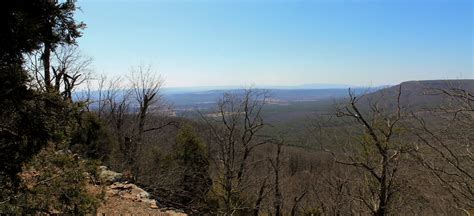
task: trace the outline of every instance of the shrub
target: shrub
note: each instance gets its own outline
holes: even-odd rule
[[[94,213],[100,202],[101,195],[100,191],[88,190],[89,175],[87,172],[88,166],[87,162],[82,160],[69,152],[55,149],[54,145],[50,145],[33,158],[31,162],[26,164],[20,174],[21,182],[18,193],[10,198],[9,202],[0,206],[0,213],[19,214],[54,214],[77,215],[82,215],[90,213]]]

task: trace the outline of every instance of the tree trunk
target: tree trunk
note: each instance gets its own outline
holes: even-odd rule
[[[387,154],[388,153],[384,152],[382,164],[382,173],[380,181],[380,189],[379,202],[378,209],[373,213],[377,216],[383,216],[387,214],[387,213],[388,197],[387,199],[389,187],[387,182],[387,178],[389,174],[388,171],[389,166]]]
[[[273,166],[275,174],[275,199],[274,204],[275,212],[275,216],[280,216],[282,215],[281,211],[282,205],[282,195],[280,189],[279,181],[280,161],[281,144],[278,144],[277,148],[277,152],[275,164],[273,164]]]
[[[42,55],[43,64],[44,70],[44,81],[46,89],[48,92],[51,88],[51,84],[50,65],[51,48],[51,44],[48,42],[47,41],[44,45],[44,51]]]
[[[263,201],[265,189],[266,187],[266,179],[265,179],[260,188],[258,195],[253,212],[253,214],[254,216],[258,216],[260,209],[262,200]]]

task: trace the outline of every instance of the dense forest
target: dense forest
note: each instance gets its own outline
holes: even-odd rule
[[[90,193],[89,185],[101,185],[99,174],[101,165],[124,175],[122,181],[134,183],[150,193],[160,207],[177,209],[191,215],[470,215],[474,214],[474,80],[404,82],[399,85],[365,93],[349,89],[346,96],[309,107],[317,111],[298,116],[272,117],[271,113],[284,111],[274,108],[271,91],[257,88],[251,88],[223,93],[215,103],[205,109],[195,109],[190,117],[170,115],[173,106],[166,101],[161,91],[164,81],[150,65],[133,66],[128,77],[111,78],[91,73],[91,58],[81,54],[76,40],[87,25],[75,19],[76,1],[5,1],[1,2],[0,95],[0,214],[47,214],[82,215],[96,212],[106,198],[103,192]]]

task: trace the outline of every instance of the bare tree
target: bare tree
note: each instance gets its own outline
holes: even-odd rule
[[[217,174],[216,184],[221,188],[216,194],[221,200],[223,205],[223,214],[232,214],[233,212],[253,209],[243,197],[243,192],[249,188],[249,184],[256,184],[257,180],[249,182],[248,175],[250,159],[252,153],[257,147],[270,142],[269,137],[261,135],[261,131],[266,125],[262,116],[262,110],[268,98],[268,92],[251,89],[245,89],[242,94],[237,93],[233,94],[227,93],[220,99],[217,105],[217,109],[215,113],[205,114],[201,113],[201,117],[209,128],[210,136],[217,147],[213,162],[216,164]],[[266,181],[259,187],[265,189]]]
[[[155,131],[162,129],[165,127],[172,126],[178,127],[178,122],[172,120],[161,123],[148,124],[147,121],[152,112],[156,111],[157,115],[159,110],[164,107],[165,104],[160,91],[163,84],[163,79],[154,71],[150,65],[146,66],[140,65],[131,69],[131,76],[128,78],[131,86],[131,98],[135,100],[135,103],[130,104],[137,106],[137,118],[132,137],[126,138],[126,145],[129,153],[128,162],[132,168],[132,172],[136,177],[139,176],[140,166],[135,160],[142,151],[141,147],[144,143],[144,133]]]
[[[263,200],[266,196],[268,192],[267,187],[268,189],[269,184],[267,183],[268,179],[269,178],[264,178],[262,182],[258,191],[258,193],[253,210],[253,214],[254,216],[258,216],[262,207],[262,202]]]
[[[140,147],[143,143],[143,134],[145,131],[145,125],[147,120],[147,116],[152,109],[157,109],[157,107],[161,101],[160,90],[163,84],[163,80],[152,69],[150,65],[146,66],[140,65],[131,69],[131,76],[128,78],[131,86],[131,94],[138,109],[137,114],[137,124],[136,131],[132,138],[127,139],[129,156],[127,157],[128,163],[132,167],[132,171],[136,176],[139,170],[139,166],[136,162],[135,159],[140,151]]]
[[[56,66],[54,66],[51,68],[53,72],[54,86],[55,90],[61,93],[65,99],[72,100],[72,93],[76,86],[83,84],[86,80],[90,78],[91,71],[90,67],[92,59],[81,54],[76,46],[68,45],[70,46],[62,46],[54,52]]]
[[[283,197],[280,187],[281,187],[280,178],[281,162],[280,158],[281,152],[281,147],[282,145],[280,141],[277,145],[277,149],[275,157],[275,159],[269,159],[271,165],[273,169],[274,175],[274,202],[275,216],[280,216],[282,215]]]
[[[52,53],[50,52],[46,55],[40,50],[35,51],[27,56],[27,62],[25,65],[26,68],[34,78],[34,83],[38,89],[46,90],[47,89],[54,90],[62,95],[66,100],[72,100],[72,94],[78,85],[80,85],[90,78],[91,74],[90,66],[92,62],[92,58],[82,55],[77,46],[64,44],[55,49]],[[48,60],[44,61],[47,56]]]
[[[308,189],[306,188],[305,188],[302,193],[294,197],[293,201],[294,201],[292,206],[290,214],[291,216],[295,216],[299,214],[297,214],[298,208],[298,206],[301,201],[306,195],[308,193]]]
[[[136,67],[131,69],[131,76],[128,78],[131,84],[132,94],[138,106],[138,136],[136,137],[140,138],[143,134],[145,130],[145,126],[147,114],[149,114],[150,109],[155,108],[154,106],[159,104],[163,98],[160,94],[160,90],[163,84],[162,78],[155,73],[150,66],[140,65]]]
[[[337,163],[353,167],[360,171],[362,175],[362,180],[361,184],[365,187],[360,188],[357,197],[370,211],[374,215],[386,215],[395,209],[394,198],[401,193],[402,185],[400,181],[400,164],[403,159],[403,156],[414,150],[412,146],[403,142],[399,137],[402,132],[403,111],[400,102],[402,91],[402,86],[400,85],[398,91],[394,110],[385,110],[383,105],[377,102],[372,102],[365,99],[364,102],[369,103],[368,110],[362,110],[359,101],[362,97],[355,96],[354,92],[349,90],[349,101],[347,104],[337,108],[336,112],[336,116],[350,121],[345,124],[349,124],[354,134],[349,134],[348,140],[345,140],[350,144],[343,147],[343,152],[336,153],[332,150],[322,147],[327,151],[331,153]],[[346,149],[349,146],[350,150]]]
[[[420,161],[424,167],[428,169],[448,192],[452,195],[456,208],[466,211],[474,208],[474,155],[473,151],[474,141],[474,93],[463,88],[451,87],[452,88],[430,89],[427,93],[443,97],[446,100],[437,107],[429,109],[423,112],[412,113],[417,123],[412,130],[418,141],[425,148],[421,148],[414,154]]]

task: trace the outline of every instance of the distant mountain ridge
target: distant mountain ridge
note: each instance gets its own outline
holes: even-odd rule
[[[340,88],[338,89],[268,89],[270,98],[276,100],[284,102],[318,101],[320,100],[331,99],[346,97],[348,93],[348,88]],[[214,90],[198,92],[182,93],[168,94],[164,94],[164,99],[170,102],[176,106],[191,106],[207,104],[212,104],[218,101],[219,97],[220,99],[224,93],[228,92],[232,92],[238,94],[242,93],[244,91],[237,89],[231,90],[227,89],[225,90]],[[352,89],[358,93],[371,92],[378,89],[357,88]]]
[[[278,101],[287,102],[317,101],[334,99],[347,97],[349,87],[357,94],[364,99],[360,103],[366,103],[370,101],[382,100],[386,103],[395,103],[397,93],[400,85],[402,86],[402,103],[412,106],[420,106],[440,102],[441,98],[434,96],[426,96],[427,90],[438,88],[463,88],[474,93],[474,79],[465,79],[463,80],[431,80],[409,81],[403,82],[397,85],[389,86],[380,86],[371,88],[367,87],[362,87],[340,84],[311,84],[296,86],[266,86],[269,88],[257,87],[255,89],[269,89],[271,98]],[[243,87],[231,86],[222,86],[218,87],[203,87],[181,88],[166,88],[162,89],[163,97],[167,103],[174,105],[177,108],[201,106],[210,106],[216,102],[225,92],[233,92],[238,94],[243,91]],[[91,97],[98,100],[98,92],[92,91]],[[80,98],[82,92],[76,92],[76,98]],[[118,93],[119,96],[124,94]]]
[[[403,82],[397,85],[381,89],[377,91],[361,96],[360,104],[367,104],[379,101],[390,107],[394,107],[396,105],[398,92],[401,88],[400,102],[402,106],[413,108],[425,108],[437,105],[443,102],[447,97],[436,90],[442,89],[446,90],[455,89],[462,89],[473,94],[474,94],[474,79],[459,79],[457,80],[427,80],[409,81]]]
[[[311,83],[313,84],[291,85],[258,85],[254,86],[250,85],[252,87],[260,89],[318,89],[336,89],[359,88],[368,88],[368,87],[353,85],[345,84]],[[234,85],[232,86],[208,86],[186,87],[166,87],[162,89],[163,94],[191,93],[192,92],[214,91],[225,90],[232,90],[241,89],[245,88],[250,86],[241,86]]]
[[[359,92],[365,92],[369,87],[360,87],[343,84],[304,84],[306,85],[288,86],[257,86],[252,88],[263,90],[261,89],[269,90],[272,99],[288,102],[297,101],[316,101],[325,99],[338,98],[347,96],[348,89],[351,88]],[[195,87],[173,88],[165,88],[161,89],[161,92],[165,101],[179,107],[180,106],[192,106],[208,104],[214,104],[224,93],[228,92],[239,93],[243,92],[244,87],[232,86],[213,86],[208,87]],[[93,99],[98,100],[99,96],[99,91],[92,91],[88,93]],[[86,92],[76,92],[75,98],[78,99],[84,98]],[[119,90],[118,97],[125,95],[126,90]],[[381,88],[379,87],[369,90],[371,91],[379,89]]]

